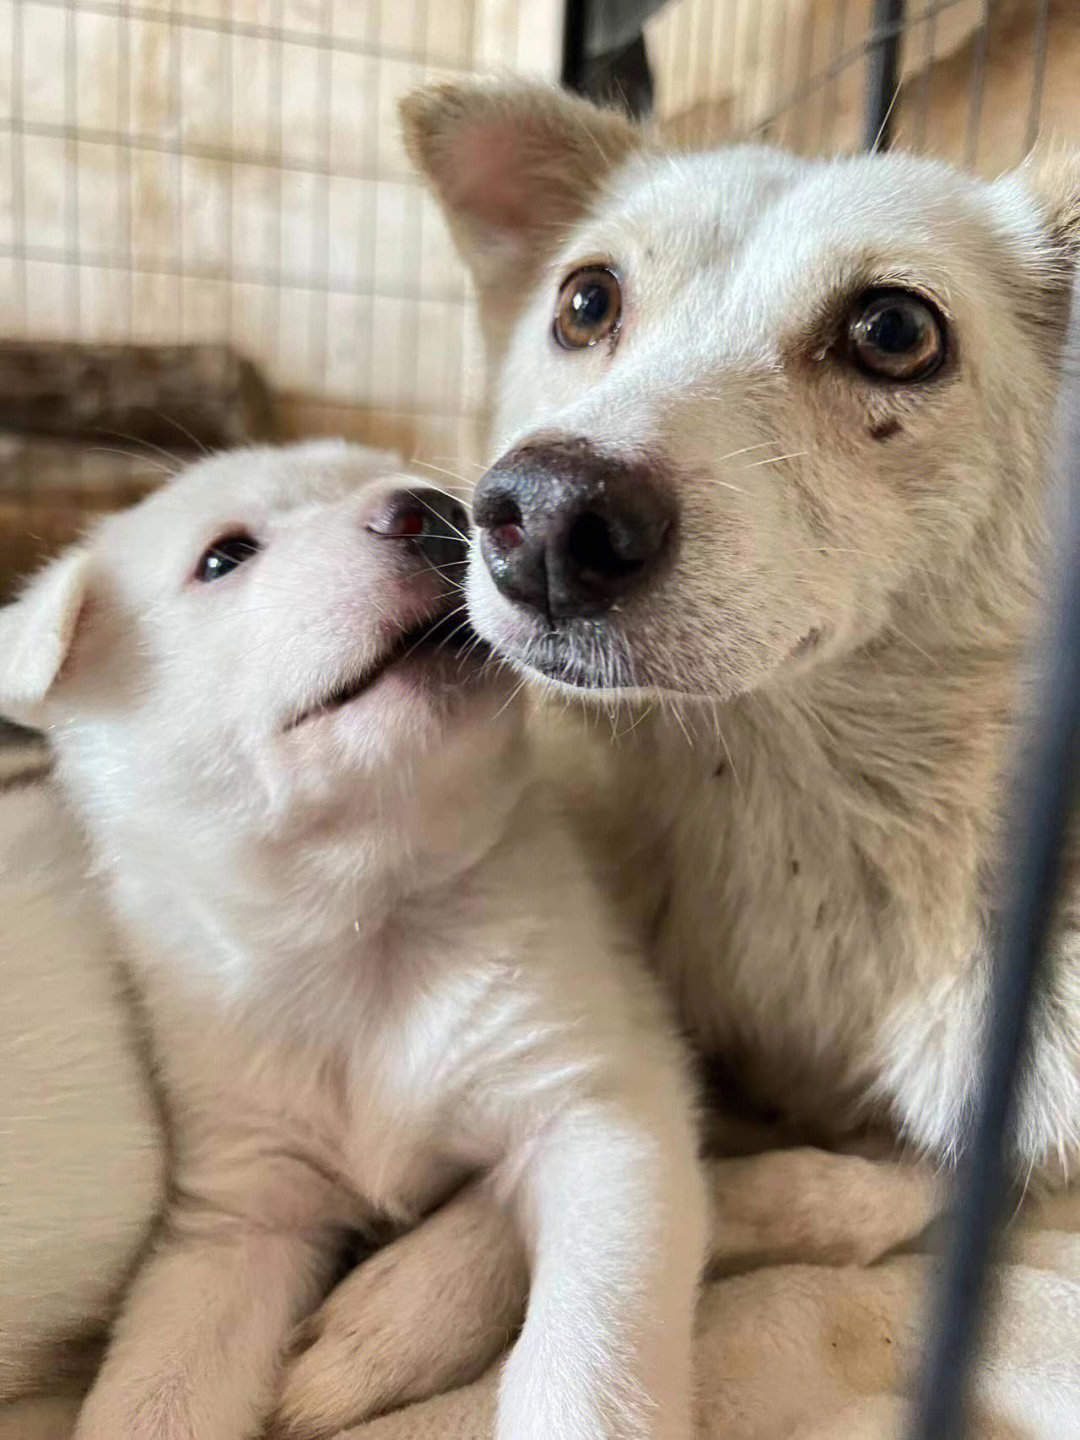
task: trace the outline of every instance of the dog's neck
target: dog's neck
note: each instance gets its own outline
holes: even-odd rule
[[[719,706],[657,717],[660,747],[641,750],[648,769],[670,757],[675,778],[667,788],[677,815],[691,809],[731,830],[726,888],[737,888],[767,913],[763,892],[788,888],[801,867],[805,878],[808,848],[833,854],[835,864],[822,867],[821,883],[848,883],[839,847],[852,852],[880,886],[883,904],[898,902],[904,911],[903,929],[915,946],[939,943],[943,926],[966,925],[982,907],[986,880],[994,866],[1004,774],[1011,763],[1022,680],[1024,641],[1001,631],[977,644],[968,637],[919,641],[892,632],[859,649]],[[647,775],[643,783],[654,796],[660,788]],[[836,903],[843,912],[851,898],[837,894]],[[638,731],[630,743],[642,749]]]
[[[332,971],[337,956],[346,964],[414,905],[437,909],[443,897],[461,887],[495,849],[521,803],[530,777],[523,743],[517,738],[489,756],[482,773],[466,767],[417,766],[417,775],[433,774],[431,785],[401,780],[378,791],[342,775],[333,798],[311,804],[282,802],[271,818],[257,806],[244,817],[241,784],[231,794],[228,775],[219,780],[220,804],[198,787],[171,787],[167,778],[147,794],[135,782],[127,791],[61,753],[61,772],[83,817],[124,920],[148,962],[158,957],[190,968],[191,975],[234,977],[246,968],[281,971],[283,975]]]
[[[747,768],[772,770],[784,794],[797,793],[876,853],[890,856],[891,880],[916,909],[951,902],[954,915],[995,863],[1000,811],[1026,693],[1027,659],[1042,609],[1045,522],[1037,514],[1045,499],[1039,485],[1028,485],[1024,504],[989,517],[970,554],[956,564],[916,578],[894,599],[886,626],[868,642],[795,674],[779,674],[770,685],[720,711],[720,726],[751,748]]]

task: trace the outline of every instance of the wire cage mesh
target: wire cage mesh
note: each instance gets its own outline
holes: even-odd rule
[[[285,402],[292,430],[345,430],[447,453],[473,450],[480,402],[478,354],[462,274],[440,222],[401,150],[395,108],[400,95],[426,78],[505,67],[554,74],[562,12],[555,0],[524,6],[481,0],[399,0],[383,5],[366,0],[190,0],[182,5],[118,3],[114,0],[4,0],[0,10],[0,325],[6,335],[101,341],[227,341],[258,362]]]
[[[574,21],[599,0],[0,0],[0,339],[228,343],[259,366],[276,394],[285,434],[338,433],[397,448],[449,470],[477,464],[483,453],[483,365],[465,277],[437,211],[408,165],[399,137],[395,105],[404,92],[428,78],[513,69],[557,78]],[[1080,135],[1080,7],[1070,0],[699,0],[621,0],[608,11],[637,16],[658,123],[672,136],[694,146],[752,137],[819,154],[865,144],[868,77],[884,43],[898,35],[897,91],[888,109],[895,142],[990,170],[1014,163],[1041,130]],[[0,415],[0,496],[32,498],[36,477],[7,463]]]
[[[660,112],[670,132],[692,144],[717,143],[736,137],[762,139],[807,153],[849,151],[874,140],[877,128],[866,109],[874,57],[892,37],[898,38],[897,86],[888,88],[886,105],[893,144],[990,172],[1018,162],[1041,134],[1076,135],[1080,127],[1080,107],[1072,91],[1080,57],[1080,9],[1070,0],[896,0],[733,0],[722,6],[707,0],[677,0],[654,16],[646,28]]]

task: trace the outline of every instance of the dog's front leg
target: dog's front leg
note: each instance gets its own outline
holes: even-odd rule
[[[324,1283],[330,1259],[327,1249],[298,1234],[257,1229],[233,1220],[228,1227],[167,1226],[162,1243],[140,1269],[119,1319],[103,1368],[80,1414],[74,1440],[245,1440],[258,1434],[271,1405],[283,1345],[299,1314],[314,1302]]]
[[[375,1414],[464,1384],[478,1377],[504,1351],[521,1324],[526,1305],[527,1269],[517,1225],[492,1195],[487,1179],[474,1182],[415,1229],[386,1245],[356,1268],[300,1326],[286,1367],[275,1433],[293,1440],[322,1440]]]
[[[704,1249],[704,1190],[684,1098],[657,1076],[655,1089],[634,1102],[596,1102],[564,1112],[534,1144],[515,1191],[532,1259],[531,1291],[524,1329],[505,1366],[500,1387],[497,1440],[688,1440],[692,1430],[692,1338],[696,1296]]]

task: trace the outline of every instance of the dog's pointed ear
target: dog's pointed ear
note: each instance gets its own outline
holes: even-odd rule
[[[1075,269],[1080,263],[1080,150],[1044,142],[1029,155],[1016,174],[1043,211],[1050,237],[1071,268]]]
[[[48,719],[48,700],[70,654],[89,595],[90,556],[84,551],[73,550],[56,560],[30,582],[19,598],[0,610],[0,715],[18,723],[38,728]]]
[[[498,292],[503,291],[506,303],[525,300],[528,283],[539,267],[599,199],[610,172],[647,143],[644,132],[617,112],[601,109],[552,86],[526,82],[496,83],[441,84],[413,92],[400,105],[406,146],[413,161],[430,182],[445,211],[456,245],[476,280],[482,311],[498,308]]]

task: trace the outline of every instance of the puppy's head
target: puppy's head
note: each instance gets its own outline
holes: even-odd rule
[[[204,461],[131,510],[106,521],[82,544],[41,573],[15,603],[0,613],[0,713],[52,730],[63,760],[97,805],[120,807],[182,799],[255,819],[298,800],[338,800],[344,783],[382,799],[407,789],[415,770],[433,775],[477,762],[497,743],[489,723],[505,701],[505,682],[483,667],[479,644],[466,626],[459,583],[466,555],[465,512],[456,499],[400,473],[392,457],[332,442],[289,449],[239,452]]]
[[[818,163],[755,147],[689,156],[666,155],[624,121],[544,89],[474,87],[421,91],[403,111],[412,153],[446,206],[457,241],[474,272],[495,372],[495,463],[475,492],[477,536],[468,585],[474,624],[514,663],[574,688],[689,693],[721,699],[820,665],[904,624],[956,633],[1007,622],[1033,566],[1043,497],[1039,495],[1076,237],[1080,168],[1059,162],[1052,178],[1035,168],[989,185],[911,156],[865,156]]]

